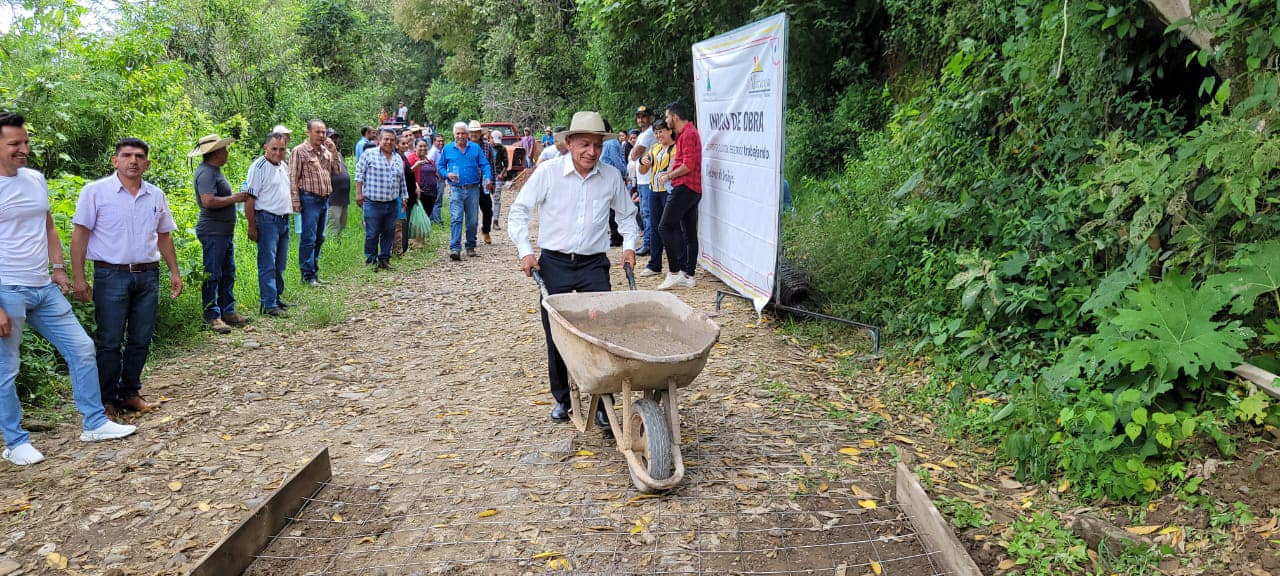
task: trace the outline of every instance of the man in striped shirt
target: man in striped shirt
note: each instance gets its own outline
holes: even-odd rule
[[[294,148],[288,160],[290,183],[294,210],[301,212],[301,225],[298,262],[303,282],[313,286],[321,285],[318,274],[318,259],[324,240],[324,228],[329,197],[332,191],[331,175],[341,173],[341,159],[335,147],[327,138],[327,127],[323,121],[313,118],[308,124],[306,141]]]
[[[407,208],[408,193],[403,162],[395,152],[396,134],[392,129],[381,129],[378,134],[379,148],[362,154],[356,167],[356,202],[363,210],[365,230],[365,249],[366,263],[375,265],[377,270],[392,270],[389,264],[397,215],[401,206]]]

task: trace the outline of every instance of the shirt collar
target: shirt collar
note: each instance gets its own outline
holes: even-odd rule
[[[116,192],[122,192],[129,193],[122,180],[120,179],[118,171],[114,171],[112,175],[115,179],[118,185]],[[141,195],[150,193],[149,187],[149,183],[144,180],[141,184],[138,194]]]
[[[566,159],[561,163],[565,166],[562,171],[562,175],[567,177],[571,174],[577,174],[576,169],[569,154],[565,153],[557,157]],[[584,180],[591,177],[599,172],[600,163],[598,159],[596,164],[586,176],[581,178]]]

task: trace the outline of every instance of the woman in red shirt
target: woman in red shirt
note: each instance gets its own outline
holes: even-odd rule
[[[695,287],[694,275],[699,254],[697,225],[698,217],[698,205],[702,196],[701,171],[701,142],[696,126],[692,121],[693,112],[685,102],[677,101],[667,105],[665,110],[666,122],[677,133],[675,154],[668,171],[657,176],[664,184],[670,182],[670,193],[657,230],[671,262],[671,270],[667,278],[657,289],[664,290],[679,287]]]

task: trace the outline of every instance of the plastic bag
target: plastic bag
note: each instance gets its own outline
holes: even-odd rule
[[[410,214],[409,221],[409,226],[410,238],[426,239],[429,235],[431,231],[431,221],[420,203],[415,202]]]

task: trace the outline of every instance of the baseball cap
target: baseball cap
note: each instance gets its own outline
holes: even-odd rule
[[[639,116],[649,116],[649,117],[653,116],[653,111],[646,106],[640,105],[636,110],[636,115]]]

